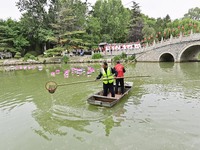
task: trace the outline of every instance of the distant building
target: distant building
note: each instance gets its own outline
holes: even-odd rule
[[[99,50],[102,52],[108,52],[112,50],[112,51],[127,50],[132,50],[141,48],[141,44],[139,42],[133,43],[109,43],[109,44],[105,42],[104,43],[100,43],[99,46]]]

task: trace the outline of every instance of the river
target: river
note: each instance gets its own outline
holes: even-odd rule
[[[134,81],[134,89],[122,101],[111,108],[98,107],[90,105],[86,102],[88,97],[102,89],[102,82],[92,82],[84,84],[63,86],[58,88],[54,94],[49,94],[45,87],[46,82],[52,80],[58,83],[69,83],[77,81],[92,80],[98,75],[100,64],[90,65],[95,68],[95,72],[89,78],[85,75],[76,76],[70,74],[68,78],[64,78],[62,73],[66,68],[79,67],[85,68],[89,65],[80,64],[68,65],[50,65],[44,66],[42,70],[38,70],[37,66],[30,70],[26,69],[11,71],[5,71],[5,68],[0,67],[0,88],[0,150],[70,150],[77,149],[86,150],[90,149],[99,150],[164,150],[199,150],[200,144],[200,86],[200,82],[199,78],[200,72],[200,63],[138,63],[126,65],[126,76],[139,76],[148,75],[151,77],[145,78],[140,77],[126,80],[125,81]],[[51,71],[60,70],[61,74],[56,74],[55,77],[51,76]]]

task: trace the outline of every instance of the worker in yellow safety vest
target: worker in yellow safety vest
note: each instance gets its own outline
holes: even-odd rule
[[[100,73],[97,77],[96,80],[100,79],[103,75],[103,96],[107,96],[108,94],[108,89],[109,91],[110,92],[112,97],[115,97],[114,87],[113,82],[114,84],[114,79],[117,75],[117,73],[113,68],[109,67],[108,66],[107,62],[104,62],[102,65],[102,67],[100,71]]]

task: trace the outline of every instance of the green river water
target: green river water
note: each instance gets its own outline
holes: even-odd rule
[[[126,76],[150,75],[152,77],[146,78],[137,78],[124,80],[134,82],[134,88],[123,100],[112,108],[107,108],[94,106],[87,104],[87,98],[102,89],[102,82],[94,82],[83,84],[59,87],[54,94],[49,94],[45,87],[45,83],[50,80],[56,81],[58,83],[68,83],[77,81],[92,80],[97,76],[100,65],[90,65],[97,70],[91,77],[83,76],[71,76],[65,79],[62,73],[54,77],[49,74],[56,69],[64,70],[73,67],[85,67],[89,65],[83,65],[79,64],[73,65],[52,65],[44,66],[43,70],[39,71],[38,69],[30,70],[4,71],[3,67],[0,68],[0,133],[0,150],[97,150],[200,150],[200,144],[200,81],[199,77],[200,73],[200,63],[183,63],[179,64],[169,63],[138,63],[126,66]]]

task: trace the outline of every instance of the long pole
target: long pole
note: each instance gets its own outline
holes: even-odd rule
[[[87,83],[90,82],[103,81],[112,79],[116,79],[129,78],[134,78],[147,77],[151,77],[149,76],[128,76],[124,77],[119,77],[107,79],[97,80],[90,80],[82,81],[67,83],[61,84],[57,84],[57,86],[63,86],[75,84]]]
[[[75,84],[87,83],[91,82],[95,82],[98,80],[87,80],[85,81],[71,82],[72,83],[57,84],[56,82],[52,81],[47,82],[45,86],[46,88],[49,92],[50,93],[54,93],[58,86],[63,86]],[[112,78],[110,79],[115,79],[130,78],[134,78],[147,77],[151,77],[149,76],[129,76],[125,77],[119,77]],[[97,81],[100,81],[111,80],[109,79],[104,79],[100,80]]]

